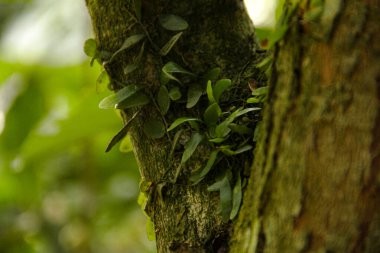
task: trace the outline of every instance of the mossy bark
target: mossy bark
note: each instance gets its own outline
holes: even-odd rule
[[[231,241],[231,252],[287,252],[291,253],[304,252],[379,252],[380,246],[380,60],[379,1],[349,0],[345,1],[331,0],[326,2],[321,16],[313,20],[305,19],[311,10],[306,1],[300,1],[299,7],[288,21],[289,27],[288,33],[277,47],[269,100],[264,113],[264,123],[261,138],[257,146],[251,177],[240,214]],[[326,14],[336,6],[334,15]]]
[[[142,15],[141,22],[136,20],[133,1],[117,0],[86,0],[91,17],[99,50],[115,52],[130,35],[141,33],[148,35],[146,40],[142,67],[131,74],[125,76],[123,69],[139,51],[139,47],[123,52],[116,60],[105,67],[112,80],[111,88],[116,89],[120,88],[120,83],[143,85],[152,98],[156,97],[160,82],[161,69],[166,62],[173,61],[200,77],[207,71],[214,67],[221,67],[222,77],[232,79],[235,92],[249,96],[250,92],[246,80],[258,71],[253,67],[261,55],[257,54],[253,27],[242,2],[238,0],[226,0],[166,1],[162,0],[142,1]],[[229,223],[223,223],[218,212],[219,204],[219,194],[207,192],[207,183],[214,182],[209,178],[194,187],[188,179],[192,171],[202,168],[206,163],[210,149],[206,146],[201,146],[189,161],[177,172],[183,150],[176,152],[173,159],[169,158],[173,138],[171,134],[159,139],[152,139],[146,136],[142,130],[145,123],[151,118],[163,119],[153,102],[142,108],[130,131],[142,177],[151,184],[149,191],[151,195],[146,211],[154,222],[158,252],[217,252],[228,247],[227,243],[230,229]],[[162,14],[175,14],[185,19],[189,25],[178,42],[168,55],[163,57],[158,54],[158,50],[176,33],[166,31],[160,27],[158,19]],[[202,104],[190,110],[185,108],[184,104],[173,104],[164,120],[166,124],[181,116],[195,116],[202,117],[201,113],[206,105]],[[126,122],[136,110],[124,110],[123,116]],[[235,165],[239,171],[244,160]],[[184,140],[192,133],[185,131]]]
[[[152,104],[144,108],[131,132],[142,176],[160,190],[152,191],[152,199],[147,209],[155,224],[158,252],[217,252],[223,248],[228,252],[376,252],[380,249],[380,154],[380,63],[379,2],[367,0],[322,1],[325,5],[321,15],[310,19],[312,1],[299,1],[299,6],[288,21],[289,27],[286,35],[275,51],[275,61],[271,83],[269,100],[265,109],[263,125],[241,211],[230,235],[230,226],[222,223],[217,213],[218,197],[206,191],[206,184],[190,186],[187,179],[191,171],[204,165],[209,149],[203,148],[187,166],[182,169],[176,182],[172,184],[165,176],[166,171],[171,179],[179,162],[177,157],[173,164],[167,159],[171,145],[170,138],[151,140],[140,130],[148,118],[161,117]],[[142,1],[142,23],[156,46],[149,45],[144,57],[144,67],[131,75],[125,76],[122,70],[136,52],[128,51],[106,68],[111,78],[126,83],[136,83],[146,85],[155,94],[159,85],[159,73],[164,62],[170,59],[199,75],[213,67],[221,67],[224,77],[232,78],[241,93],[248,92],[242,73],[252,71],[251,67],[257,58],[253,29],[239,1],[202,0],[196,1],[156,1]],[[141,27],[131,17],[133,6],[131,1],[86,0],[92,18],[96,37],[100,49],[115,52],[129,35],[142,32]],[[158,57],[155,47],[162,46],[171,36],[158,27],[157,18],[162,13],[180,15],[191,25],[168,57]],[[198,109],[187,111],[179,106],[171,109],[167,118],[169,122],[181,115],[187,114],[196,115]],[[125,111],[124,118],[128,119],[134,111]],[[223,243],[230,237],[230,250]]]

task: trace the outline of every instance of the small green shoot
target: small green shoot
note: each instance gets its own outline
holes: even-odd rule
[[[211,80],[210,79],[207,83],[207,87],[206,90],[208,99],[210,103],[215,103],[216,101],[214,97],[213,89]]]

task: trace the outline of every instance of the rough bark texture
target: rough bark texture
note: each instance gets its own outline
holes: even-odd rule
[[[266,109],[260,140],[256,150],[252,173],[245,195],[242,208],[232,234],[230,252],[291,252],[378,252],[380,248],[380,141],[380,63],[379,2],[375,0],[323,1],[325,7],[321,17],[314,20],[305,19],[312,1],[300,1],[300,6],[288,21],[289,27],[287,35],[277,47],[269,100]],[[135,51],[126,52],[106,69],[111,77],[124,83],[136,83],[146,85],[154,95],[159,85],[159,73],[162,66],[168,59],[178,62],[198,75],[212,67],[221,66],[223,76],[233,79],[237,87],[242,87],[246,80],[240,80],[241,72],[255,60],[255,46],[253,42],[253,30],[240,1],[201,0],[193,1],[156,1],[143,1],[143,24],[155,45],[163,45],[171,36],[159,29],[157,18],[161,13],[172,13],[183,17],[191,24],[172,53],[167,57],[158,57],[155,46],[146,42],[145,67],[127,78],[122,71]],[[152,191],[152,199],[147,209],[155,224],[158,252],[217,252],[222,249],[229,231],[228,225],[223,225],[217,212],[218,197],[207,192],[205,184],[190,186],[187,180],[190,172],[204,165],[208,150],[204,148],[187,167],[182,169],[176,182],[169,183],[178,164],[178,158],[172,163],[167,160],[171,144],[169,137],[151,141],[140,129],[148,118],[160,117],[154,105],[144,108],[131,132],[143,177],[159,190]],[[92,18],[96,37],[100,49],[115,52],[127,36],[142,32],[142,27],[131,18],[132,8],[131,1],[113,0],[86,0]],[[171,121],[183,113],[183,107],[172,108],[167,120]],[[126,111],[124,116],[126,121],[133,112]],[[197,109],[186,113],[197,115]]]
[[[318,20],[310,21],[304,19],[309,7],[302,4],[289,21],[289,31],[276,50],[273,78],[271,82],[270,98],[264,114],[264,125],[261,138],[257,147],[251,177],[240,214],[233,233],[231,252],[304,252],[369,252],[374,253],[380,251],[380,69],[379,1],[350,0],[344,1],[325,1],[325,10],[333,11],[334,6],[339,7],[334,17],[321,16]]]
[[[161,68],[168,60],[176,62],[200,76],[213,67],[221,67],[222,77],[232,79],[237,92],[250,94],[247,84],[248,73],[255,73],[254,64],[256,59],[253,27],[241,0],[226,0],[166,1],[162,0],[142,1],[142,19],[140,24],[132,17],[134,13],[133,1],[119,0],[87,0],[87,4],[93,23],[96,38],[99,49],[114,52],[118,49],[126,38],[135,33],[148,33],[149,37],[145,44],[144,67],[127,76],[123,73],[123,69],[140,48],[126,51],[115,61],[105,67],[111,78],[125,84],[140,84],[146,86],[153,97],[157,93]],[[180,159],[181,149],[173,161],[169,159],[172,135],[155,140],[148,138],[142,130],[144,122],[152,118],[162,118],[153,103],[143,108],[131,130],[131,135],[142,176],[147,182],[151,182],[151,197],[146,210],[155,224],[157,247],[158,252],[216,252],[227,248],[227,239],[229,235],[229,225],[222,223],[218,213],[219,195],[207,191],[207,183],[213,182],[208,180],[193,187],[188,180],[190,172],[205,166],[209,152],[206,146],[199,148],[192,159],[181,170],[177,179],[173,181]],[[166,43],[173,34],[164,30],[159,26],[158,17],[162,14],[173,14],[181,16],[189,23],[189,27],[167,57],[160,57],[157,52],[158,48]],[[173,105],[165,118],[168,123],[181,116],[199,115],[199,108],[187,111],[184,105]],[[128,120],[134,111],[124,111],[124,120]],[[112,87],[118,89],[118,84],[113,82]],[[243,161],[236,166],[242,167]]]

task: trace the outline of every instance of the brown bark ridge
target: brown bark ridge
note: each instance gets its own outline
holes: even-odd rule
[[[255,159],[252,169],[252,174],[231,242],[231,252],[287,252],[291,253],[304,252],[332,252],[336,253],[361,252],[375,253],[380,251],[380,61],[380,28],[379,1],[362,0],[326,1],[322,13],[317,19],[309,20],[305,18],[310,10],[312,1],[299,1],[299,7],[288,21],[289,29],[284,39],[277,47],[269,100],[264,113],[263,131],[255,153]]]
[[[143,67],[128,75],[124,74],[123,69],[139,51],[140,46],[124,52],[111,63],[104,66],[113,81],[111,85],[114,89],[120,88],[120,83],[144,85],[146,91],[154,98],[160,85],[160,76],[162,65],[170,60],[175,62],[199,76],[214,67],[221,67],[222,77],[232,79],[237,93],[250,93],[247,85],[248,73],[256,74],[254,65],[257,60],[253,26],[241,0],[196,0],[192,1],[142,0],[142,17],[140,22],[135,16],[134,9],[135,1],[117,0],[86,0],[92,21],[99,50],[114,52],[120,47],[125,39],[133,34],[142,33],[146,35],[143,63]],[[222,222],[218,211],[219,203],[219,194],[207,192],[207,183],[213,182],[209,178],[194,187],[188,179],[191,172],[205,165],[210,150],[205,146],[198,149],[188,163],[176,173],[180,160],[181,149],[172,161],[169,157],[173,137],[171,133],[163,138],[153,139],[146,136],[142,130],[145,122],[151,118],[163,119],[153,102],[142,108],[131,129],[131,137],[142,176],[149,185],[150,200],[147,204],[146,211],[154,222],[158,252],[220,252],[227,249],[227,239],[229,235],[229,224]],[[185,19],[189,25],[178,42],[168,55],[161,57],[157,50],[164,45],[174,33],[163,30],[159,25],[159,17],[163,14],[175,14]],[[202,105],[188,111],[183,104],[172,105],[164,120],[166,124],[181,116],[199,115]],[[123,117],[126,122],[133,114],[135,110],[124,110]],[[235,165],[240,170],[242,161]],[[185,132],[184,139],[188,138],[189,132]]]

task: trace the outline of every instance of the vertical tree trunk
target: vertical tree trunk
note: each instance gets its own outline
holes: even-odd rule
[[[138,49],[126,51],[112,63],[104,66],[113,81],[111,86],[116,89],[120,89],[120,83],[143,85],[152,97],[156,96],[160,83],[161,69],[166,62],[173,61],[200,77],[211,68],[221,67],[222,77],[232,79],[234,92],[249,95],[250,91],[247,87],[247,79],[258,72],[254,65],[259,57],[256,53],[253,27],[241,0],[223,0],[168,1],[164,0],[142,1],[142,17],[140,22],[134,11],[135,2],[123,0],[86,0],[91,17],[99,50],[114,52],[120,47],[125,39],[134,34],[144,34],[148,37],[144,48],[143,67],[129,75],[123,74],[123,69],[137,53]],[[175,155],[173,160],[169,157],[173,136],[168,136],[158,139],[152,139],[146,136],[142,130],[144,124],[152,118],[161,119],[161,116],[155,105],[151,103],[142,109],[130,131],[142,177],[149,186],[150,199],[147,204],[146,211],[154,222],[158,252],[215,252],[226,247],[230,229],[228,223],[223,223],[218,212],[219,202],[219,194],[207,192],[207,183],[213,183],[211,179],[194,186],[188,180],[191,172],[205,166],[210,151],[208,146],[203,146],[198,149],[189,162],[178,171],[181,156]],[[188,22],[189,26],[168,56],[159,56],[158,49],[166,43],[174,33],[165,32],[159,25],[159,17],[163,14],[174,14],[182,17]],[[202,105],[190,110],[180,105],[171,107],[165,118],[168,123],[181,116],[199,116]],[[244,164],[243,160],[231,164],[238,172]],[[123,116],[126,122],[135,110],[125,110]],[[187,139],[190,133],[185,131],[183,138]]]
[[[304,252],[380,252],[380,63],[380,30],[379,1],[350,0],[344,1],[332,0],[323,2],[324,8],[321,15],[317,19],[308,20],[308,15],[314,10],[313,1],[298,1],[299,7],[288,21],[289,28],[288,33],[275,52],[275,61],[269,101],[264,114],[264,129],[257,147],[251,177],[239,217],[234,229],[231,252]]]
[[[380,66],[379,2],[367,0],[325,1],[290,1],[298,5],[288,21],[288,33],[275,51],[275,59],[269,99],[265,112],[263,125],[249,183],[244,198],[243,205],[231,236],[229,252],[377,252],[380,248],[380,175],[380,144]],[[167,60],[173,60],[198,75],[213,67],[221,67],[223,76],[233,79],[238,91],[244,94],[247,80],[241,72],[257,73],[253,66],[258,57],[253,39],[253,29],[240,1],[201,0],[195,1],[143,1],[142,25],[133,18],[133,1],[87,0],[99,48],[114,53],[127,37],[133,34],[147,32],[150,36],[150,43],[144,55],[145,67],[128,76],[122,72],[134,52],[127,52],[105,68],[112,79],[125,83],[143,84],[155,94],[159,86],[160,69]],[[158,252],[218,252],[230,231],[217,214],[218,197],[206,191],[206,184],[190,186],[187,179],[191,171],[204,165],[209,150],[205,146],[186,167],[181,170],[177,180],[172,180],[179,162],[177,157],[173,163],[167,160],[171,145],[170,138],[148,139],[140,129],[149,118],[160,117],[154,105],[144,108],[131,132],[142,174],[146,181],[152,182],[152,198],[147,209],[155,224]],[[169,57],[158,57],[156,47],[164,45],[171,36],[161,32],[156,19],[163,13],[179,15],[187,20],[190,25]],[[184,113],[180,107],[172,108],[167,118],[170,122]],[[124,118],[128,119],[134,111],[125,111]],[[197,115],[197,109],[185,112],[191,115]],[[118,88],[118,83],[112,83],[113,88]]]

